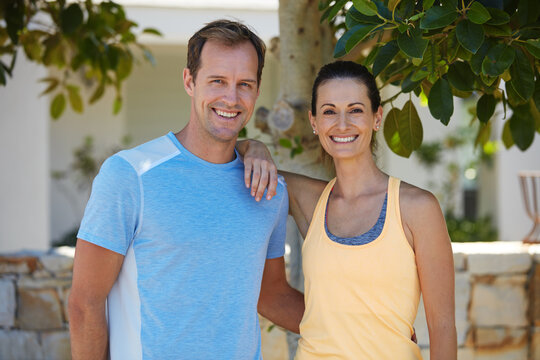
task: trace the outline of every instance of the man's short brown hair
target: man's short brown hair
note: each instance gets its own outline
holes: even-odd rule
[[[194,81],[201,63],[201,54],[204,44],[209,40],[216,41],[227,46],[234,46],[242,43],[248,41],[252,43],[257,53],[258,60],[257,77],[257,84],[259,87],[264,63],[266,47],[263,41],[252,31],[245,25],[235,21],[221,19],[209,23],[204,27],[198,31],[189,39],[188,46],[187,68],[188,68]]]

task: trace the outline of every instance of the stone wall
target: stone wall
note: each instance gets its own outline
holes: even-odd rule
[[[46,253],[42,252],[28,252],[11,255],[0,255],[0,359],[11,360],[28,360],[49,359],[54,360],[71,359],[70,352],[67,306],[67,300],[71,283],[73,262],[73,249],[63,248]]]
[[[540,245],[527,246],[517,242],[498,242],[494,243],[479,243],[453,244],[456,280],[456,324],[458,332],[458,359],[463,360],[517,360],[540,359]],[[67,307],[73,264],[73,249],[63,248],[46,253],[22,253],[11,255],[0,255],[0,359],[12,360],[41,359],[70,359]],[[265,360],[286,360],[287,356],[285,333],[277,327],[268,332],[270,324],[261,318],[263,354]],[[425,359],[429,359],[429,342],[423,307],[421,303],[415,325],[419,344]]]

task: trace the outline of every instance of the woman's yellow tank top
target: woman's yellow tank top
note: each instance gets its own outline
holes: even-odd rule
[[[295,360],[316,359],[366,359],[387,360],[421,359],[420,349],[411,339],[420,296],[420,289],[414,253],[407,240],[401,222],[399,199],[400,180],[389,177],[386,218],[381,234],[373,241],[364,245],[345,245],[330,240],[325,229],[325,214],[329,195],[336,179],[330,182],[321,195],[315,210],[314,215],[302,248],[306,310],[300,326],[301,337]]]

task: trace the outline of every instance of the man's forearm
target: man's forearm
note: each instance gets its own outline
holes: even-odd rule
[[[108,357],[108,334],[105,313],[105,305],[94,308],[86,307],[85,309],[70,303],[69,309],[70,325],[71,350],[73,360],[84,360],[89,359],[106,360]]]
[[[297,290],[289,286],[288,286],[281,291],[274,293],[260,299],[259,304],[259,313],[266,318],[278,326],[295,333],[299,333],[299,325],[303,315],[305,307],[304,302],[304,295]]]

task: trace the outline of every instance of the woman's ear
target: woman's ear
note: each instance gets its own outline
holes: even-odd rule
[[[308,111],[309,119],[311,126],[313,130],[313,134],[317,135],[315,134],[319,133],[317,131],[315,120],[315,118],[312,114],[311,111]]]

